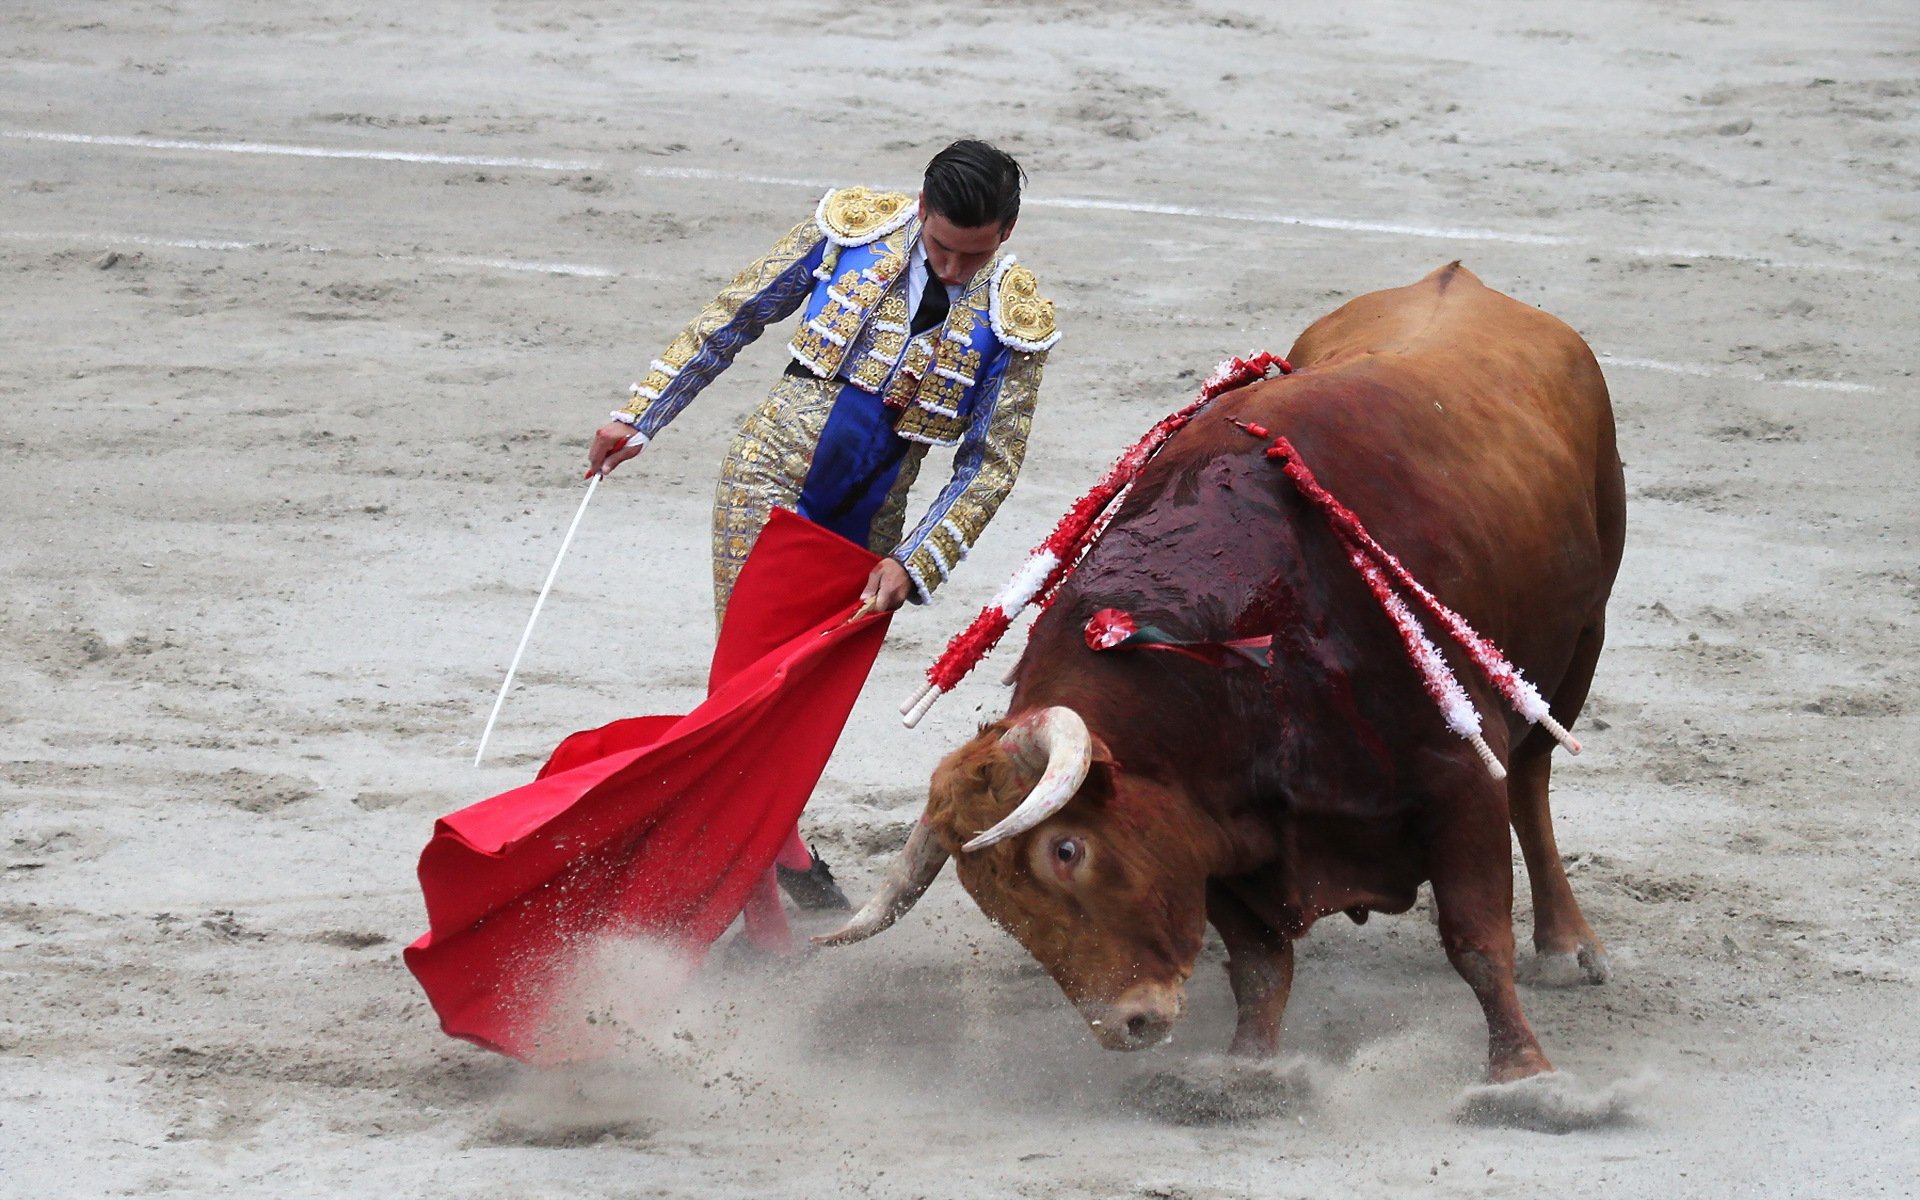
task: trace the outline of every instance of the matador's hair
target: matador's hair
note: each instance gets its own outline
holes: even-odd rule
[[[923,194],[929,208],[958,226],[969,229],[995,224],[1003,228],[1017,218],[1025,172],[1010,155],[983,141],[964,139],[954,142],[930,159],[925,172]]]

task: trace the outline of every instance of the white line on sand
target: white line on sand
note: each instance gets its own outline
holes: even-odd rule
[[[0,136],[23,140],[116,147],[316,158],[511,168],[556,171],[589,171],[605,169],[602,163],[585,160],[566,160],[476,155],[459,155],[387,150],[366,150],[248,142],[212,142],[139,136],[121,136],[31,131],[0,131]]]
[[[795,187],[822,191],[840,185],[813,179],[720,171],[702,168],[644,167],[631,168],[631,173],[642,178],[685,179]]]
[[[542,262],[466,256],[431,257],[424,260],[444,265],[595,278],[612,278],[621,275],[620,271],[611,268],[592,265],[558,262]]]
[[[1557,235],[1518,233],[1471,227],[1449,228],[1154,203],[1030,195],[1025,201],[1030,207],[1131,213],[1440,239],[1525,245],[1564,246],[1580,244],[1577,239]],[[208,142],[135,136],[109,136],[29,131],[0,131],[7,138],[88,145],[454,165],[488,165],[506,168],[559,171],[604,171],[604,163],[592,161],[338,149],[255,142]],[[1677,363],[1601,354],[1602,361],[1625,368],[1837,392],[1879,392],[1875,386],[1842,381],[1780,378],[1700,364]],[[487,269],[605,278],[621,274],[610,268],[581,264],[530,262],[510,259],[381,255],[390,258]],[[631,173],[643,178],[688,179],[823,189],[833,185],[823,180],[691,168],[635,167]],[[1790,267],[1761,255],[1700,250],[1635,247],[1623,251],[1639,257],[1715,258]],[[106,240],[193,249],[264,249],[273,244],[95,235],[83,240]],[[1858,263],[1802,264],[1827,269],[1860,270]],[[8,238],[52,240],[64,236],[9,233]],[[317,253],[325,248],[304,247]]]
[[[0,231],[0,238],[8,241],[65,243],[101,246],[110,249],[129,245],[146,247],[214,251],[265,251],[278,250],[320,255],[341,253],[330,247],[286,241],[241,241],[194,238],[170,238],[121,233]],[[621,271],[596,265],[469,256],[443,256],[377,252],[370,256],[389,261],[426,263],[462,268],[598,278],[619,277]]]
[[[260,250],[272,248],[273,243],[189,238],[164,238],[125,234],[6,231],[0,233],[0,238],[13,241],[40,242],[79,242],[117,246],[125,244],[164,248],[223,251]]]
[[[339,253],[328,247],[287,242],[245,241],[198,238],[167,238],[125,234],[0,231],[0,240],[79,243],[110,248],[128,245],[208,251],[286,250],[314,254]],[[1602,353],[1596,356],[1607,366],[1675,374],[1706,379],[1725,379],[1813,390],[1849,393],[1876,393],[1883,390],[1876,386],[1843,381],[1775,377],[1705,364],[1680,363]],[[370,257],[391,261],[428,263],[453,267],[611,279],[624,274],[616,269],[596,265],[463,256],[427,256],[377,252]]]
[[[1024,202],[1032,208],[1114,212],[1467,242],[1544,246],[1593,245],[1585,239],[1563,235],[1515,232],[1473,227],[1448,227],[1171,204],[1029,194]],[[570,160],[305,146],[279,143],[206,141],[129,135],[98,135],[41,131],[0,130],[0,137],[56,143],[201,152],[511,168],[552,171],[601,171],[609,168],[599,160]],[[1799,270],[1867,271],[1877,269],[1867,264],[1833,261],[1787,262],[1766,255],[1695,248],[1622,247],[1615,252],[1641,258],[1705,260],[1717,259]],[[628,172],[642,178],[702,180],[823,190],[834,185],[824,180],[698,168],[639,166]]]
[[[1702,364],[1679,363],[1633,357],[1619,356],[1600,351],[1596,356],[1603,365],[1705,378],[1731,380],[1823,391],[1851,393],[1876,393],[1883,390],[1877,386],[1844,381],[1774,377],[1764,374]]]
[[[1423,238],[1529,245],[1558,246],[1575,244],[1576,239],[1546,234],[1511,233],[1487,229],[1429,227],[1396,223],[1315,217],[1156,203],[1039,196],[1025,202],[1037,207],[1176,216],[1224,221],[1279,225],[1348,232],[1382,233]]]

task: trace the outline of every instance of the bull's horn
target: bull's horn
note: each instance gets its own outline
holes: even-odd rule
[[[1029,762],[1042,759],[1045,765],[1039,780],[1015,810],[991,828],[964,844],[963,851],[972,852],[1032,829],[1065,806],[1084,781],[1092,762],[1092,738],[1083,720],[1073,709],[1056,705],[1025,718],[1004,734],[999,746],[1015,758]]]
[[[888,871],[879,891],[840,930],[811,938],[815,944],[826,946],[849,945],[866,939],[886,929],[909,910],[937,877],[948,857],[923,816],[913,829],[906,845]]]

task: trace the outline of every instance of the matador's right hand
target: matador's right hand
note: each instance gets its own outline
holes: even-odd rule
[[[589,450],[589,465],[584,477],[591,478],[596,475],[606,475],[623,462],[638,456],[646,445],[645,441],[637,441],[629,445],[636,432],[632,427],[620,422],[609,422],[595,431]]]

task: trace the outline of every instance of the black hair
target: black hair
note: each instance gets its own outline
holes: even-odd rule
[[[1003,228],[1017,217],[1025,172],[1011,156],[984,141],[964,139],[954,142],[934,156],[926,167],[922,193],[929,209],[961,228],[978,228],[992,224]]]

